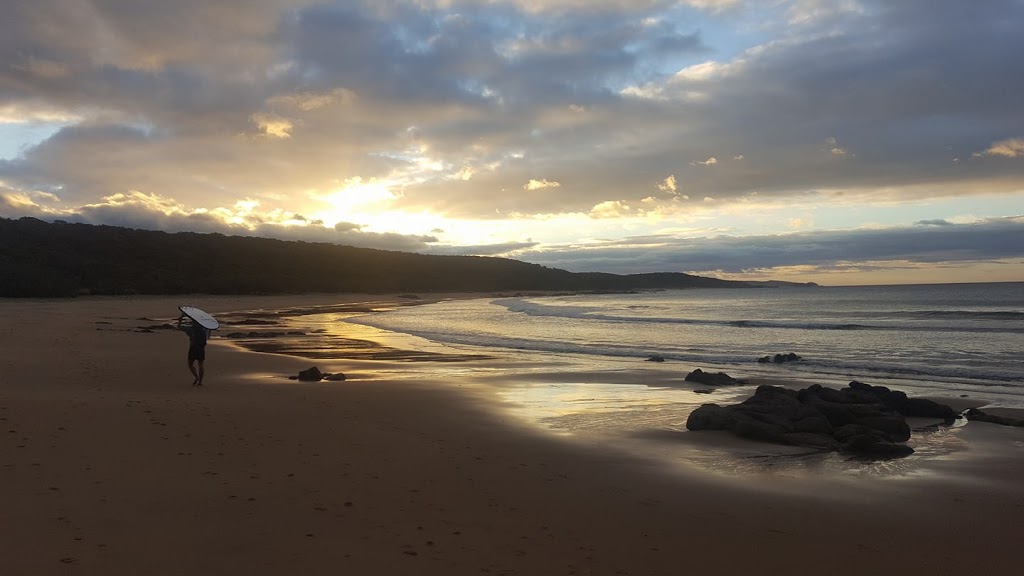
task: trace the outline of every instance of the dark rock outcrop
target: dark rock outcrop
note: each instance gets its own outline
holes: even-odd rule
[[[346,376],[342,373],[323,373],[323,380],[330,381],[346,381]]]
[[[647,358],[647,361],[652,362],[664,362],[665,360],[666,359],[662,356],[658,355],[654,355]]]
[[[308,369],[303,370],[298,373],[298,381],[314,382],[318,382],[323,379],[323,375],[317,367],[314,366]]]
[[[943,419],[952,409],[930,401],[918,402],[883,387],[873,387],[853,381],[850,387],[838,390],[816,385],[797,391],[773,386],[759,386],[753,396],[739,404],[728,406],[704,404],[692,412],[687,422],[688,430],[729,430],[741,437],[775,443],[811,447],[824,450],[837,450],[873,457],[898,457],[913,453],[913,449],[902,443],[910,439],[910,429],[902,413],[885,401],[897,404],[915,415],[924,414]]]
[[[957,413],[951,407],[923,398],[909,398],[901,391],[895,391],[883,386],[874,386],[854,381],[849,384],[849,389],[875,396],[887,406],[905,416],[910,417],[938,418],[950,423],[958,417]]]
[[[981,410],[974,408],[970,408],[964,413],[969,421],[985,422],[1008,426],[1024,427],[1024,419],[1012,418],[999,416],[985,413]]]
[[[726,386],[742,384],[742,381],[733,378],[726,374],[721,372],[717,373],[712,373],[704,372],[698,368],[691,372],[685,377],[685,381],[701,383],[711,386]]]

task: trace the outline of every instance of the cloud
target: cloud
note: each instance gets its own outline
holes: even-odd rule
[[[661,182],[656,185],[660,191],[675,194],[677,193],[677,183],[676,179],[674,175],[670,175]]]
[[[360,230],[363,226],[359,224],[348,222],[338,222],[333,227],[335,231],[341,232],[345,232],[356,231]]]
[[[723,201],[750,193],[799,194],[808,189],[908,184],[939,179],[996,181],[1009,167],[950,166],[947,146],[969,156],[986,132],[1017,109],[1008,96],[1019,87],[1013,70],[1015,39],[1000,23],[1021,14],[1016,4],[978,6],[965,17],[953,4],[881,3],[788,3],[794,11],[707,0],[689,2],[719,25],[759,23],[769,35],[797,14],[815,14],[837,7],[847,21],[803,17],[801,29],[738,52],[735,57],[706,60],[711,49],[693,24],[662,2],[501,2],[472,6],[450,2],[380,3],[259,2],[237,11],[231,1],[213,4],[190,0],[128,11],[113,4],[90,4],[62,12],[41,0],[0,25],[0,57],[15,66],[0,73],[0,106],[33,106],[76,123],[82,137],[70,141],[62,133],[26,154],[23,162],[0,167],[0,177],[20,188],[62,188],[64,199],[93,201],[116,191],[141,190],[198,205],[229,195],[298,197],[352,177],[404,180],[402,207],[476,218],[512,209],[525,214],[582,212],[609,198],[643,199],[650,173],[674,174],[694,197],[713,196]],[[551,169],[574,182],[556,195],[500,198],[481,191],[517,189]],[[858,157],[844,166],[807,156],[808,149],[837,132],[845,137],[834,153],[858,150]],[[731,169],[718,157],[712,174],[706,149],[745,150],[744,170]],[[145,145],[108,137],[117,128],[145,133]],[[643,85],[661,96],[656,102],[621,94]],[[28,70],[55,68],[43,62],[61,63],[63,72],[39,75]],[[956,123],[933,125],[929,118],[960,118]],[[678,157],[704,160],[679,168]],[[180,43],[181,30],[196,41]],[[906,70],[921,72],[909,82]]]
[[[438,255],[463,255],[486,256],[496,256],[513,257],[521,251],[539,246],[537,242],[528,241],[524,242],[513,242],[490,244],[486,244],[471,246],[433,246],[428,249],[426,253]]]
[[[83,115],[43,101],[24,100],[4,103],[0,102],[0,124],[35,124],[42,123],[69,124],[78,122],[83,119]]]
[[[670,236],[630,238],[593,245],[543,248],[519,255],[521,260],[576,271],[598,271],[624,273],[670,271],[702,273],[713,272],[739,273],[793,266],[821,267],[883,261],[902,261],[924,265],[965,262],[984,262],[1024,258],[1024,216],[989,219],[973,224],[910,227],[868,230],[822,231],[766,236],[724,236],[693,238],[678,238]]]
[[[845,156],[849,153],[848,150],[840,146],[839,145],[836,138],[832,137],[828,137],[825,141],[827,151],[834,156]]]
[[[291,132],[294,128],[293,122],[285,118],[271,114],[258,113],[251,116],[252,121],[256,124],[260,131],[269,137],[286,138],[291,138]]]
[[[629,205],[622,201],[614,200],[616,201],[605,201],[594,206],[589,213],[590,217],[599,219],[608,218],[617,218],[627,216],[634,214],[634,210]]]
[[[524,190],[529,190],[531,191],[540,189],[561,187],[560,183],[556,181],[549,181],[545,179],[538,180],[534,179],[530,179],[523,187]]]
[[[914,223],[917,226],[953,226],[954,224],[946,220],[942,219],[933,219],[929,220],[921,220]]]
[[[1024,138],[1012,138],[993,143],[987,150],[973,154],[975,157],[984,156],[993,156],[1011,158],[1024,157]]]

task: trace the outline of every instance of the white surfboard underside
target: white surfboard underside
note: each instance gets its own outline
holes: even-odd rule
[[[203,327],[209,330],[215,330],[219,328],[219,323],[212,315],[198,308],[190,306],[180,306],[179,310],[194,321]]]

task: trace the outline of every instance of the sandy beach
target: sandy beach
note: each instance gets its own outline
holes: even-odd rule
[[[644,456],[550,433],[516,418],[507,401],[470,377],[450,378],[397,359],[315,360],[247,350],[227,337],[210,341],[205,387],[192,387],[185,361],[187,338],[173,331],[138,332],[139,327],[172,319],[182,298],[137,297],[64,300],[0,300],[0,574],[64,574],[522,574],[894,574],[1013,573],[1020,569],[1024,511],[1024,429],[970,424],[941,439],[958,448],[913,474],[881,478],[852,477],[828,468],[777,474],[738,464],[711,472],[696,465],[667,468]],[[214,313],[342,303],[404,303],[401,298],[319,295],[295,297],[197,297],[189,300]],[[719,446],[724,454],[749,454],[763,446],[696,434],[664,434],[663,449],[684,451]],[[315,364],[322,370],[350,374],[346,382],[298,383],[285,377]]]

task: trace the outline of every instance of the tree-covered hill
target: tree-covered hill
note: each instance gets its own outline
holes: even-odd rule
[[[215,234],[171,233],[82,224],[48,223],[32,218],[0,219],[0,297],[45,297],[93,294],[257,294],[326,292],[373,293],[421,292],[484,292],[504,290],[618,290],[700,287],[736,287],[748,284],[675,273],[624,275],[597,273],[573,273],[509,259],[491,257],[426,255],[333,245]]]

